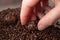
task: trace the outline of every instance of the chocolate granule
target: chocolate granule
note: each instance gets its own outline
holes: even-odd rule
[[[39,31],[37,28],[37,24],[38,20],[33,20],[29,22],[25,25],[21,25],[20,18],[20,8],[11,9],[9,8],[0,12],[0,40],[60,40],[60,29],[56,27],[53,26],[55,25],[53,25],[42,31]]]

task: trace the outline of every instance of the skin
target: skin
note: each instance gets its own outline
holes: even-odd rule
[[[55,4],[55,7],[52,9],[48,6],[48,0],[46,0],[44,1],[44,0],[24,0],[22,1],[21,14],[20,14],[21,23],[22,25],[25,25],[28,21],[30,21],[32,18],[35,18],[37,12],[37,14],[40,14],[38,15],[41,19],[39,20],[38,25],[37,25],[39,30],[43,30],[48,27],[49,25],[51,25],[60,18],[60,8],[59,7],[60,7],[60,3],[59,3],[59,0],[52,0],[53,3]],[[43,9],[45,9],[49,11],[45,16],[42,11],[43,11]],[[40,3],[42,2],[42,4],[43,6],[42,7]],[[42,10],[41,10],[42,9]],[[39,12],[39,13],[38,13]]]

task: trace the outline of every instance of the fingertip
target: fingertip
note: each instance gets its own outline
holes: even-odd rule
[[[24,18],[20,16],[21,25],[25,25],[26,23],[27,22],[22,19]]]
[[[26,6],[22,6],[21,9],[20,16],[21,24],[24,25],[25,25],[28,20],[28,18],[30,14],[29,15],[30,9],[30,8]]]
[[[46,27],[45,26],[40,24],[39,22],[37,26],[39,28],[37,29],[41,31],[44,30]]]
[[[25,25],[26,23],[27,22],[21,21],[21,25]]]
[[[41,27],[43,26],[42,25],[38,26],[38,30],[43,31],[41,30],[45,30]]]

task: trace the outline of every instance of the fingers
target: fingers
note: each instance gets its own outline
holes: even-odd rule
[[[44,9],[48,11],[50,11],[52,8],[49,6],[45,6]]]
[[[40,20],[38,24],[38,28],[39,30],[43,30],[48,27],[48,26],[53,24],[55,21],[59,19],[60,15],[58,8],[59,7],[56,7],[54,8],[49,12]]]
[[[43,18],[44,14],[45,13],[39,13],[37,14],[39,19]]]
[[[26,23],[29,19],[31,17],[28,17],[32,14],[30,13],[32,9],[33,8],[27,7],[22,6],[20,17],[22,26],[23,25],[26,24]]]
[[[30,19],[32,12],[32,7],[36,5],[40,0],[23,0],[22,4],[20,17],[21,21],[22,26],[23,25],[27,23],[26,22]]]
[[[36,6],[37,16],[40,20],[44,15],[43,10],[44,10],[41,6],[40,1]]]
[[[43,4],[43,8],[47,10],[47,11],[51,10],[51,7],[49,5],[48,0],[42,0]]]

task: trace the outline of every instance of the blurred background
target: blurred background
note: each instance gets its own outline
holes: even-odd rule
[[[8,8],[16,8],[21,6],[21,1],[23,0],[0,0],[0,11]]]
[[[0,10],[2,10],[8,8],[14,8],[22,6],[21,5],[22,0],[0,0]],[[49,5],[52,6],[53,6],[53,2],[52,4],[51,0],[49,0]]]

